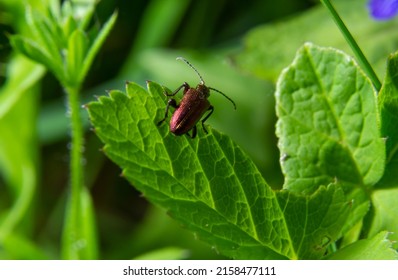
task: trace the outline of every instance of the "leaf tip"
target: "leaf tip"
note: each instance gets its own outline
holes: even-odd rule
[[[100,148],[99,147],[99,151],[105,153],[107,148],[107,145],[104,146]]]
[[[121,173],[120,172],[119,177],[126,178],[125,172],[124,168]]]

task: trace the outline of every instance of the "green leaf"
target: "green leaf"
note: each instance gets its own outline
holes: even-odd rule
[[[93,15],[95,11],[95,7],[98,2],[95,0],[87,0],[83,1],[77,0],[70,0],[68,1],[63,1],[61,9],[59,6],[54,8],[55,12],[60,14],[63,18],[73,17],[76,25],[75,27],[77,27],[83,30],[87,28],[91,21]],[[69,18],[68,21],[71,19]]]
[[[357,186],[364,188],[375,184],[379,180],[383,173],[385,157],[385,145],[379,134],[375,92],[370,82],[350,57],[339,51],[329,48],[321,48],[308,43],[299,50],[293,63],[283,71],[277,83],[276,98],[276,109],[279,119],[277,123],[277,133],[281,155],[282,170],[285,175],[285,188],[300,192],[312,193],[319,185],[327,185],[336,181],[350,187]]]
[[[202,239],[213,245],[218,251],[232,258],[245,259],[318,258],[324,254],[327,245],[338,236],[346,216],[347,208],[342,190],[335,186],[323,188],[311,197],[299,196],[285,192],[280,194],[278,198],[261,176],[254,164],[240,148],[228,137],[208,127],[209,134],[202,134],[200,129],[198,138],[192,139],[186,136],[176,137],[169,132],[168,125],[156,126],[157,122],[163,117],[165,104],[162,87],[155,83],[148,82],[149,93],[134,83],[127,83],[127,94],[119,91],[111,91],[108,97],[100,97],[99,101],[90,103],[88,107],[90,118],[97,134],[105,144],[104,152],[123,169],[123,176],[152,202],[165,208],[171,216],[193,231]],[[299,211],[300,219],[295,218]]]
[[[67,81],[70,87],[77,86],[81,84],[84,77],[82,70],[82,66],[87,50],[89,44],[88,39],[86,35],[82,30],[76,29],[69,38],[68,43],[68,47],[66,55],[66,59],[67,65],[66,69],[68,70],[68,76]]]
[[[396,188],[398,185],[397,173],[398,169],[398,116],[398,79],[397,75],[398,69],[398,51],[389,57],[387,66],[387,70],[383,85],[378,97],[378,104],[380,109],[381,121],[381,134],[386,140],[386,167],[384,175],[377,185],[378,188],[391,188],[389,189],[380,189],[372,193],[372,199],[374,214],[369,232],[369,236],[374,236],[382,230],[392,232],[389,238],[395,242],[393,246],[396,250],[398,248],[397,241],[398,239],[396,218],[398,213],[396,202],[398,198],[398,193]]]
[[[288,191],[283,191],[278,194],[279,203],[284,212],[285,221],[289,229],[290,234],[292,237],[292,242],[298,259],[319,259],[324,255],[328,245],[336,240],[347,217],[349,210],[349,205],[346,201],[341,187],[332,184],[328,188],[322,187],[318,189],[315,193],[310,196],[299,195]]]
[[[44,52],[48,53],[52,61],[57,64],[62,65],[62,58],[61,56],[63,44],[63,34],[59,32],[56,24],[52,20],[51,22],[51,17],[47,17],[43,14],[30,8],[26,8],[26,18],[27,22],[33,33],[33,37],[35,41]]]
[[[398,250],[398,225],[397,221],[398,213],[398,189],[387,189],[385,190],[379,190],[375,191],[372,195],[372,201],[374,209],[374,216],[372,222],[371,228],[369,232],[369,236],[373,236],[382,231],[386,231],[391,232],[388,238],[394,242],[393,247]]]
[[[319,5],[309,10],[282,21],[257,27],[248,33],[244,41],[245,45],[245,50],[234,58],[239,67],[261,78],[276,80],[281,70],[290,62],[298,48],[305,42],[309,41],[318,45],[329,46],[340,49],[349,54],[353,53],[325,7]],[[376,21],[370,17],[366,4],[367,0],[333,0],[332,2],[339,14],[358,43],[371,64],[380,75],[385,72],[385,57],[396,49],[398,41],[398,33],[394,31],[398,22],[398,18],[384,22]]]
[[[117,17],[117,12],[114,12],[112,15],[104,25],[92,43],[83,62],[82,67],[80,74],[80,76],[82,79],[86,76],[88,71],[91,66],[95,56],[104,42],[106,38],[112,29],[116,21]]]
[[[334,260],[398,260],[398,254],[395,250],[391,248],[391,241],[387,239],[388,233],[384,232],[380,232],[380,233],[369,239],[360,240],[344,248],[329,256],[327,259]]]
[[[57,78],[63,80],[63,72],[62,65],[56,63],[52,58],[49,53],[46,52],[42,47],[32,40],[19,35],[15,35],[11,37],[10,42],[14,49],[19,52],[26,56],[32,60],[44,65],[54,73]]]
[[[209,128],[209,134],[192,140],[186,136],[176,137],[170,134],[167,124],[157,128],[156,123],[163,117],[165,104],[162,87],[150,81],[148,87],[150,94],[136,84],[127,83],[127,95],[118,91],[110,91],[110,97],[101,97],[98,102],[93,102],[88,105],[89,113],[97,134],[105,144],[104,152],[123,169],[123,175],[151,201],[167,209],[170,215],[198,234],[203,239],[215,246],[218,251],[232,258],[279,259],[291,256],[289,241],[283,218],[274,193],[263,179],[257,169],[242,150],[227,137]]]
[[[69,38],[74,31],[78,29],[78,24],[73,15],[67,15],[65,21],[62,26],[62,31],[66,38]],[[66,1],[65,3],[67,3]]]
[[[377,186],[390,187],[398,187],[398,178],[397,174],[398,168],[398,75],[397,77],[398,69],[398,51],[396,53],[390,56],[387,65],[387,71],[383,85],[378,97],[378,101],[381,117],[381,134],[386,140],[386,159],[387,163],[385,173]]]
[[[79,19],[79,28],[84,29],[88,28],[88,24],[89,25],[93,15],[95,11],[95,6],[99,3],[95,0],[88,0],[84,1],[76,0],[70,0],[72,1],[65,2],[63,3],[62,8],[63,10],[66,6],[70,6],[70,11],[66,12],[68,13]]]

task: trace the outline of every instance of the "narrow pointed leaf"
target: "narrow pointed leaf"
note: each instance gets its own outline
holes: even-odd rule
[[[81,73],[81,77],[85,77],[88,71],[91,66],[95,56],[104,42],[116,21],[117,17],[117,12],[114,12],[112,15],[104,25],[92,43],[84,59],[82,66]]]
[[[59,79],[63,80],[63,73],[62,66],[54,62],[48,53],[32,40],[25,38],[19,35],[15,35],[11,37],[11,43],[14,49],[31,59],[45,66],[51,70]]]
[[[34,34],[34,38],[37,42],[51,58],[53,62],[58,64],[62,64],[62,59],[61,55],[62,49],[61,50],[62,44],[63,34],[57,33],[57,25],[52,22],[50,18],[47,18],[42,14],[29,8],[26,14],[26,19],[30,27]]]
[[[84,77],[82,71],[82,65],[87,51],[88,43],[88,39],[83,31],[79,29],[76,29],[69,38],[68,43],[68,47],[66,55],[66,59],[67,65],[66,69],[68,70],[68,75],[67,79],[69,86],[76,86],[80,85]]]

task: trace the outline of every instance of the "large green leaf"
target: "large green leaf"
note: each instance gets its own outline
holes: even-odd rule
[[[207,136],[199,126],[198,136],[195,140],[185,136],[178,137],[171,134],[167,125],[157,127],[156,123],[163,117],[165,104],[162,89],[158,84],[148,82],[149,93],[134,83],[127,83],[127,94],[119,91],[111,91],[108,97],[100,97],[99,101],[88,104],[89,114],[97,134],[105,144],[104,152],[123,169],[123,175],[151,201],[167,209],[171,216],[195,232],[202,239],[213,245],[218,251],[232,258],[247,259],[318,258],[324,254],[327,245],[336,239],[344,222],[347,209],[342,190],[336,186],[323,189],[309,197],[283,193],[277,198],[246,154],[228,137],[210,128]],[[297,224],[305,220],[304,231],[297,231]],[[293,217],[299,212],[302,219],[295,221]]]
[[[127,95],[118,91],[110,91],[110,97],[101,97],[98,102],[88,104],[89,113],[97,134],[106,144],[104,150],[108,156],[122,167],[124,176],[149,199],[169,210],[170,215],[181,221],[189,228],[198,233],[201,237],[217,247],[220,252],[235,258],[258,258],[262,259],[281,258],[291,255],[288,234],[274,193],[262,178],[254,165],[237,145],[227,137],[210,129],[208,135],[203,136],[203,131],[199,129],[199,139],[191,139],[185,136],[177,137],[170,135],[167,124],[159,128],[154,124],[162,118],[165,104],[161,86],[151,82],[148,85],[150,94],[134,83],[127,83]]]
[[[358,186],[362,188],[376,184],[383,174],[385,157],[385,146],[384,141],[379,134],[375,92],[371,83],[350,57],[337,50],[329,48],[321,48],[308,43],[299,50],[293,63],[284,70],[278,81],[276,96],[276,108],[279,119],[277,125],[282,169],[285,175],[285,188],[301,192],[312,192],[321,185],[327,185],[335,181],[340,182],[347,186]]]
[[[267,79],[276,80],[280,72],[292,59],[297,49],[306,41],[312,42],[318,45],[329,46],[343,50],[349,54],[352,54],[351,50],[325,7],[320,4],[314,8],[284,21],[273,23],[258,27],[249,32],[244,41],[245,45],[245,50],[234,58],[239,67],[254,74],[259,77]],[[373,20],[370,16],[367,7],[368,0],[333,0],[333,4],[351,32],[360,45],[369,61],[380,75],[384,73],[386,56],[398,48],[398,34],[395,30],[398,18],[383,22]]]

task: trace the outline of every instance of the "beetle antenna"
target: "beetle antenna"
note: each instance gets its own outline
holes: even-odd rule
[[[219,93],[225,97],[227,99],[233,104],[235,111],[236,109],[236,105],[234,101],[225,94],[222,92],[214,88],[208,87],[210,89]]]
[[[183,61],[189,66],[196,72],[200,79],[201,84],[203,84],[204,86],[205,83],[202,77],[198,71],[189,61],[182,57],[177,57],[176,60],[181,60]]]

